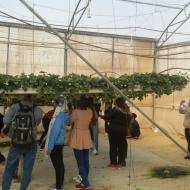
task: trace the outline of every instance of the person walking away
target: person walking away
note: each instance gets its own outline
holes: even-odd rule
[[[82,182],[76,185],[76,188],[78,188],[82,190],[91,190],[91,189],[88,177],[89,173],[89,150],[92,146],[91,138],[90,133],[89,127],[93,114],[92,110],[88,107],[88,101],[86,97],[85,96],[81,96],[76,109],[72,111],[71,118],[71,124],[73,124],[73,128],[72,128],[70,137],[69,146],[73,149],[74,153],[77,163],[79,171],[79,175],[81,176],[82,180]]]
[[[190,101],[188,102],[187,102],[184,100],[183,99],[180,103],[179,112],[180,114],[184,114],[184,119],[183,123],[185,135],[187,143],[188,148],[187,155],[183,158],[185,159],[189,159],[190,161]]]
[[[49,136],[47,147],[47,152],[49,156],[50,154],[51,161],[55,170],[56,182],[55,187],[52,189],[55,190],[63,190],[63,188],[65,169],[63,159],[63,149],[65,142],[66,130],[66,126],[69,125],[70,120],[70,116],[69,115],[68,110],[65,109],[65,106],[63,101],[61,101],[58,105],[59,107],[63,107],[62,108],[60,112],[54,114],[54,120]]]
[[[34,163],[36,157],[37,147],[37,138],[36,140],[37,132],[37,127],[40,123],[42,118],[42,111],[33,101],[31,94],[27,94],[20,102],[12,105],[6,113],[3,120],[5,125],[9,127],[9,135],[11,138],[11,143],[4,172],[3,176],[2,185],[2,190],[10,190],[11,182],[19,161],[22,156],[23,160],[23,172],[20,186],[20,190],[26,190],[29,185],[31,178],[32,171]]]

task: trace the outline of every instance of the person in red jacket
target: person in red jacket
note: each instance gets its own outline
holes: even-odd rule
[[[46,140],[45,141],[46,137],[46,136],[48,132],[49,125],[54,113],[56,107],[56,103],[54,100],[52,101],[53,109],[44,114],[43,118],[42,119],[42,123],[44,130],[41,136],[39,141],[40,147],[40,149],[44,149]]]

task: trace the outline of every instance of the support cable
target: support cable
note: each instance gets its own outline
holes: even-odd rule
[[[167,5],[155,3],[151,3],[138,1],[134,0],[119,0],[122,1],[133,3],[136,3],[145,5],[154,6],[165,8],[174,9],[179,9],[177,10],[181,9],[180,10],[182,9],[179,7]]]
[[[137,110],[152,124],[156,127],[169,139],[179,148],[185,153],[187,153],[185,148],[182,146],[174,139],[163,129],[156,123],[147,115],[137,106],[118,88],[105,76],[100,73],[91,63],[76,50],[75,49],[74,47],[70,45],[67,40],[63,37],[53,28],[48,24],[46,20],[41,17],[36,11],[32,9],[33,8],[24,1],[26,0],[18,0],[28,9],[40,20],[49,28],[52,32],[53,33],[62,41],[67,44],[68,47],[82,60],[93,70],[104,80],[117,92],[122,96]]]

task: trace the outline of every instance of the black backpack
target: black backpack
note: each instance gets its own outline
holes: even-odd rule
[[[31,107],[27,105],[23,105],[20,101],[19,104],[20,108],[19,109],[15,115],[11,126],[12,131],[11,132],[11,138],[12,144],[13,146],[26,148],[31,146],[33,144],[34,140],[34,134],[33,134],[35,127],[34,109],[36,105],[31,106]]]

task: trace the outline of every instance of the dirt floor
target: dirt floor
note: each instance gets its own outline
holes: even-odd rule
[[[142,129],[142,136],[137,140],[128,139],[128,150],[127,167],[120,169],[111,169],[106,167],[109,162],[108,151],[108,142],[106,134],[100,134],[99,139],[99,144],[100,148],[99,155],[94,155],[90,152],[90,180],[93,190],[190,190],[190,175],[177,178],[165,178],[163,179],[151,177],[150,170],[158,166],[181,166],[186,168],[190,168],[190,161],[184,159],[185,153],[160,132],[155,133],[152,129]],[[54,183],[54,171],[49,158],[45,157],[43,152],[39,152],[36,160],[31,183],[29,190],[51,190],[50,186]],[[66,169],[64,190],[75,190],[74,183],[72,179],[77,173],[76,163],[72,151],[69,147],[64,147],[64,161]],[[175,140],[184,147],[186,147],[186,142],[183,136],[177,135],[171,135]],[[13,181],[11,190],[19,190],[19,183]],[[1,183],[3,168],[4,170],[4,165],[0,165],[0,183]],[[7,154],[8,148],[6,147],[0,149],[6,156]]]

